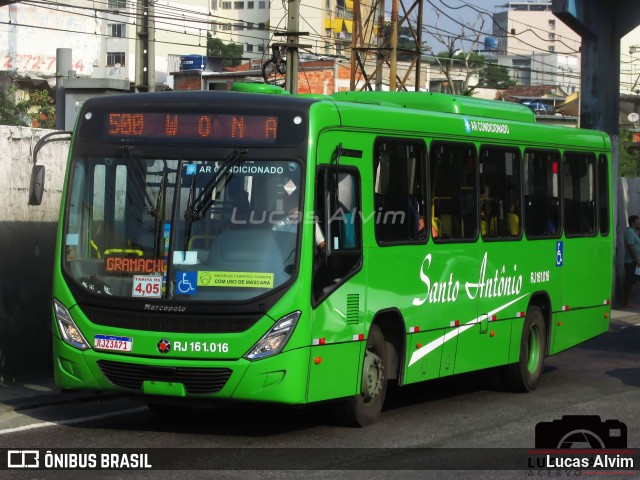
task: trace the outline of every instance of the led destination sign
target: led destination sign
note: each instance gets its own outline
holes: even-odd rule
[[[278,135],[278,116],[231,114],[175,113],[146,112],[142,113],[126,112],[108,112],[108,122],[105,126],[107,138],[131,138],[196,140],[244,140],[257,141],[263,143],[275,143]]]

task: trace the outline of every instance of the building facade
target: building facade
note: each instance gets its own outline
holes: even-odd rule
[[[552,2],[548,0],[532,0],[530,1],[514,1],[497,7],[500,11],[493,14],[493,35],[495,39],[497,63],[509,69],[510,77],[521,85],[553,85],[558,86],[568,93],[573,93],[580,88],[580,37],[554,15],[552,11]]]

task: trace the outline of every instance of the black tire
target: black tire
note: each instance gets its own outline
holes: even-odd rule
[[[547,342],[546,329],[543,316],[539,307],[531,306],[527,311],[523,328],[520,345],[520,354],[519,361],[513,364],[507,365],[504,372],[504,383],[506,388],[512,391],[521,392],[529,392],[534,390],[537,386],[542,375]]]
[[[387,388],[387,375],[385,371],[388,366],[387,350],[383,334],[375,323],[370,329],[366,347],[361,378],[360,393],[356,396],[345,399],[339,407],[339,414],[343,423],[350,426],[361,427],[371,425],[379,418],[385,399]]]

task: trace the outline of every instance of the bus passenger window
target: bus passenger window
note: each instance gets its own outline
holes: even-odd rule
[[[556,237],[560,234],[560,198],[559,171],[560,157],[557,151],[549,151],[529,149],[525,151],[524,160],[524,222],[526,235],[533,238]]]
[[[521,216],[521,182],[520,155],[518,149],[511,149],[482,146],[480,156],[480,200],[481,232],[483,238],[514,238],[520,236]]]
[[[424,145],[420,142],[395,139],[379,139],[376,143],[374,150],[374,168],[375,176],[374,185],[375,229],[378,243],[420,242],[426,240],[425,190]]]
[[[594,154],[565,152],[563,166],[563,183],[564,217],[565,231],[567,235],[593,235],[596,230],[596,208],[595,204],[596,192],[596,158]]]
[[[604,236],[608,235],[610,227],[609,224],[609,179],[608,160],[605,155],[600,155],[598,159],[597,179],[598,183],[598,201],[599,221],[600,233]]]
[[[473,145],[438,142],[434,142],[430,149],[431,190],[432,233],[436,241],[447,240],[474,240],[478,232],[477,218],[477,186],[476,152]]]

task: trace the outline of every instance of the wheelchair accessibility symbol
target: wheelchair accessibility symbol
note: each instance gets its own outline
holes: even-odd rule
[[[563,248],[563,243],[562,241],[558,241],[557,243],[556,241],[556,266],[559,267],[563,266],[563,255],[564,257]]]
[[[178,275],[178,279],[176,287],[178,294],[185,295],[195,295],[197,292],[197,272],[180,272]]]

